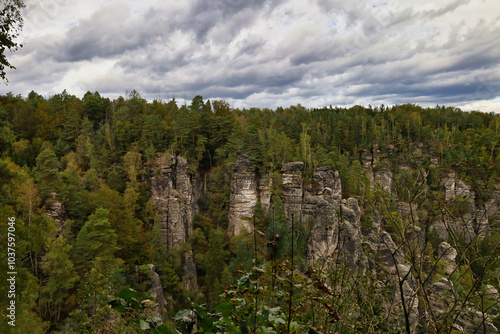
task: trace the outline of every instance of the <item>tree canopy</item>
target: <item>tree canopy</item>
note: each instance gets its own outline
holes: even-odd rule
[[[23,27],[23,19],[21,13],[21,9],[25,7],[23,0],[1,0],[0,3],[0,76],[3,80],[7,80],[5,69],[7,68],[16,69],[9,61],[5,52],[8,50],[12,52],[23,46],[15,41]]]

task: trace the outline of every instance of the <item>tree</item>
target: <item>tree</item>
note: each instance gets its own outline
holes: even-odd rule
[[[110,309],[106,306],[105,301],[110,299],[119,282],[121,267],[123,261],[115,257],[115,253],[119,248],[117,245],[118,236],[113,229],[108,219],[110,212],[102,207],[95,211],[80,231],[76,239],[74,256],[76,265],[82,279],[79,285],[78,293],[79,305],[79,310],[74,311],[70,316],[74,318],[83,317],[76,321],[84,326],[88,332],[96,333],[100,331],[99,327],[109,318]]]
[[[42,197],[48,197],[49,194],[53,192],[58,192],[61,187],[61,178],[59,174],[59,170],[60,164],[53,150],[49,148],[47,148],[39,154],[36,160],[36,166],[33,172],[35,179],[38,183],[40,193]]]
[[[18,37],[18,36],[23,26],[23,19],[21,15],[21,9],[25,7],[23,0],[0,0],[0,6],[3,6],[0,10],[0,77],[8,82],[5,70],[7,68],[15,69],[14,65],[11,65],[4,53],[6,49],[12,52],[23,46],[13,41]]]
[[[74,266],[69,257],[70,245],[66,244],[66,240],[60,235],[53,243],[49,251],[43,258],[41,265],[45,275],[49,276],[47,284],[41,289],[41,302],[43,307],[48,318],[59,320],[65,303],[70,295],[70,291],[79,279],[74,270]]]
[[[82,100],[85,114],[89,119],[89,120],[93,122],[94,128],[97,128],[98,124],[104,120],[106,115],[105,114],[105,99],[103,99],[97,91],[93,93],[87,91],[84,96]]]
[[[89,218],[78,234],[75,245],[75,261],[78,267],[82,268],[90,269],[89,267],[96,258],[112,263],[115,261],[114,254],[118,249],[117,242],[118,238],[108,219],[109,211],[99,207]]]

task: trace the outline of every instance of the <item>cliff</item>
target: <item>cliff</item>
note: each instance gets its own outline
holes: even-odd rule
[[[376,284],[394,292],[383,307],[396,318],[406,312],[413,332],[424,326],[429,309],[444,313],[453,308],[456,302],[453,281],[459,267],[457,260],[457,250],[448,243],[450,235],[463,237],[467,241],[486,236],[492,230],[488,220],[498,215],[497,196],[478,205],[471,187],[454,173],[449,173],[439,181],[441,189],[438,196],[442,196],[443,208],[453,211],[442,215],[430,215],[429,209],[418,205],[416,201],[406,201],[397,197],[395,172],[385,163],[383,168],[374,169],[372,164],[364,163],[371,181],[371,190],[375,195],[371,203],[365,198],[342,198],[342,186],[339,173],[328,167],[319,167],[312,171],[311,177],[306,181],[305,163],[301,162],[290,162],[283,165],[278,176],[277,184],[272,184],[270,175],[260,175],[246,156],[242,155],[238,159],[230,177],[230,187],[228,213],[229,220],[228,235],[250,234],[253,230],[252,216],[259,201],[266,213],[272,205],[271,192],[282,199],[287,220],[300,224],[310,233],[307,242],[307,262],[327,264],[338,263],[346,264],[360,275],[371,275]],[[159,231],[166,246],[171,248],[186,242],[193,229],[193,218],[198,210],[197,202],[202,196],[199,178],[189,177],[187,161],[183,158],[158,155],[148,166],[153,173],[151,180],[151,197],[158,207]],[[183,256],[183,284],[189,290],[196,289],[196,265],[192,251],[186,250]],[[457,324],[463,331],[472,330],[477,322],[478,311],[471,307],[457,316]],[[435,251],[437,257],[435,270],[428,273],[429,249],[429,231],[436,232],[438,242]],[[419,188],[419,196],[425,198],[430,190],[426,179]],[[362,216],[369,216],[373,224],[362,232]],[[422,274],[429,275],[429,282],[422,283]],[[485,320],[489,329],[494,327],[490,320]],[[413,172],[409,166],[403,166],[404,171]],[[376,161],[385,158],[380,154],[375,157]],[[401,308],[402,299],[405,307]]]
[[[148,167],[153,176],[150,179],[151,193],[151,197],[158,209],[158,219],[160,224],[159,231],[161,234],[163,242],[169,249],[186,241],[192,232],[192,221],[198,209],[197,201],[200,195],[200,185],[198,179],[192,180],[188,173],[188,163],[184,157],[168,156],[159,153],[156,158],[148,163]]]
[[[304,185],[304,162],[291,162],[284,165],[281,171],[281,198],[284,204],[285,214],[290,222],[292,218],[307,227],[311,233],[308,243],[308,257],[313,261],[329,258],[341,246],[343,254],[348,254],[352,261],[356,260],[355,249],[359,244],[361,239],[360,226],[360,210],[355,199],[349,199],[341,205],[341,184],[338,172],[334,172],[328,167],[320,167],[314,171],[311,184]],[[251,219],[258,201],[262,203],[265,211],[270,207],[270,177],[257,178],[256,172],[246,156],[239,156],[236,167],[231,177],[231,187],[229,217],[229,230],[231,235],[235,235],[253,230]],[[344,211],[344,217],[339,216],[340,211]]]
[[[158,210],[158,221],[159,223],[158,232],[161,236],[164,245],[169,249],[179,246],[185,243],[191,234],[193,229],[193,219],[198,209],[197,201],[201,195],[201,183],[198,178],[189,177],[188,168],[188,164],[185,158],[178,156],[169,156],[165,154],[157,154],[156,158],[148,162],[147,167],[151,174],[150,181],[151,197]],[[187,251],[184,256],[183,263],[183,275],[182,279],[185,287],[190,290],[196,290],[197,285],[196,269],[194,263],[192,251]]]

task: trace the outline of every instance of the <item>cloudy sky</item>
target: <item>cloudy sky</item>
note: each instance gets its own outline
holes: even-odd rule
[[[150,101],[155,98],[189,100],[200,93],[205,99],[224,99],[237,107],[284,107],[300,103],[308,107],[415,103],[423,106],[448,105],[460,107],[465,110],[500,111],[500,5],[497,0],[368,0],[352,1],[330,0],[157,0],[83,0],[26,0],[27,7],[24,11],[25,24],[20,40],[25,46],[9,58],[17,70],[8,72],[9,85],[1,84],[0,91],[26,95],[32,90],[44,95],[59,93],[65,90],[80,97],[87,91],[98,91],[104,96],[115,98],[134,89]]]

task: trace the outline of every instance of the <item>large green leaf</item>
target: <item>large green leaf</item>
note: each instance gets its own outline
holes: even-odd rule
[[[135,296],[136,295],[136,291],[134,289],[128,288],[127,288],[120,290],[118,293],[118,297],[122,298],[126,300],[131,298]]]
[[[220,304],[215,307],[215,311],[219,313],[226,313],[235,309],[235,307],[226,303],[221,303],[223,304]]]
[[[151,329],[150,328],[150,327],[149,323],[141,319],[139,321],[140,328],[143,330]]]
[[[190,309],[183,309],[185,310],[180,310],[180,311],[176,313],[174,320],[177,321],[182,321],[188,323],[192,322],[193,321],[189,316],[189,315],[191,311]]]

